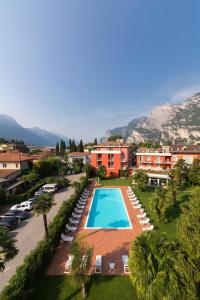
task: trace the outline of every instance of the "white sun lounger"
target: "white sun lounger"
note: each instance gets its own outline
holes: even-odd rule
[[[81,214],[77,214],[74,212],[72,212],[72,216],[77,219],[80,219],[81,218]]]
[[[153,230],[154,226],[152,225],[148,226],[150,227],[143,227],[142,230],[145,231],[149,231]]]
[[[122,255],[122,261],[123,265],[124,273],[129,273],[130,271],[128,263],[128,255]]]
[[[87,202],[87,198],[80,197],[79,201],[80,200],[86,202]]]
[[[79,224],[79,220],[75,219],[74,220],[71,216],[71,218],[69,218],[69,222],[72,224],[78,225]]]
[[[84,201],[80,199],[79,198],[78,203],[85,205],[83,204],[86,204],[87,201]]]
[[[136,204],[138,205],[133,205],[134,208],[137,209],[141,208],[141,204]]]
[[[65,264],[64,274],[65,273],[70,273],[72,268],[72,264],[74,259],[74,255],[69,255],[67,260]]]
[[[83,213],[83,210],[81,209],[79,209],[75,207],[74,210],[76,213],[81,214]]]
[[[146,217],[146,213],[142,213],[144,214],[137,215],[137,218],[142,218]]]
[[[135,205],[139,204],[139,200],[131,200],[131,203]]]
[[[68,224],[67,223],[65,227],[67,231],[70,231],[75,232],[76,231],[78,227],[76,226],[71,226]]]
[[[139,223],[142,224],[148,224],[150,220],[151,219],[147,218],[144,220],[140,220]]]
[[[66,236],[66,235],[62,233],[61,235],[60,242],[61,243],[68,242],[66,243],[71,243],[73,241],[74,237],[68,236]]]
[[[137,197],[135,196],[130,196],[128,197],[132,200],[137,200]]]
[[[101,273],[102,273],[102,256],[101,255],[97,255],[96,258],[95,269],[95,273],[98,273],[96,274]]]
[[[76,206],[78,209],[84,209],[85,205],[81,205],[77,203]]]

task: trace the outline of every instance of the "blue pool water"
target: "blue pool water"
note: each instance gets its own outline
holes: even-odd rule
[[[94,195],[90,209],[88,218],[87,219],[85,228],[103,228],[107,229],[126,228],[124,229],[132,228],[132,226],[127,213],[123,197],[120,189],[116,188],[107,188],[105,189],[96,189]]]

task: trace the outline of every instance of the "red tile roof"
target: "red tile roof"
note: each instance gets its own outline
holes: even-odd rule
[[[92,155],[88,152],[72,152],[67,155],[70,157],[82,157],[88,156]]]
[[[0,178],[4,178],[8,177],[13,174],[20,171],[17,170],[3,169],[4,170],[0,170]]]
[[[25,161],[32,160],[31,156],[23,154],[24,153],[1,153],[0,156],[0,162],[16,162]]]

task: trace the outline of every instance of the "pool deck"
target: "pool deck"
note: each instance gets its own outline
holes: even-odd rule
[[[95,259],[96,255],[102,255],[102,274],[107,275],[124,275],[121,255],[128,255],[131,243],[137,236],[141,234],[142,230],[142,225],[140,224],[136,215],[140,213],[138,209],[134,209],[131,203],[127,194],[127,186],[108,186],[103,188],[120,188],[124,199],[125,203],[133,228],[127,229],[86,229],[84,228],[87,216],[89,211],[90,205],[92,198],[92,192],[88,199],[87,204],[84,210],[78,229],[76,233],[65,233],[68,235],[75,237],[83,233],[89,245],[93,247],[93,253],[92,264],[90,274],[94,274]],[[65,263],[70,253],[70,244],[63,244],[58,247],[56,252],[51,262],[47,271],[47,275],[63,275]],[[109,262],[115,262],[115,271],[109,271]],[[91,192],[97,187],[91,184],[89,188]]]

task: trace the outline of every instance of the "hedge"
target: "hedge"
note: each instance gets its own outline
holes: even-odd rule
[[[22,265],[18,267],[15,274],[10,280],[8,286],[5,287],[0,295],[0,300],[26,300],[34,293],[34,289],[41,275],[45,272],[56,250],[58,244],[60,240],[60,234],[64,231],[65,225],[70,216],[77,201],[80,196],[80,193],[75,193],[66,201],[64,201],[57,214],[49,225],[48,227],[49,235],[48,239],[44,238],[44,240],[40,241],[34,250],[31,251],[29,255],[26,256]],[[88,181],[86,177],[81,178],[81,193],[83,192],[84,188],[88,185]]]

